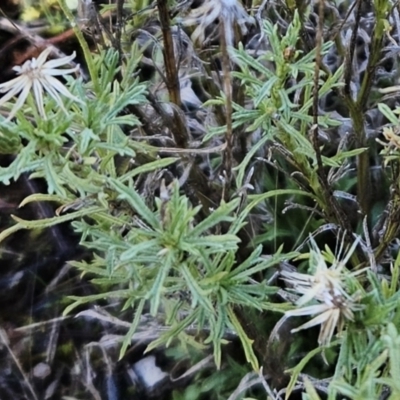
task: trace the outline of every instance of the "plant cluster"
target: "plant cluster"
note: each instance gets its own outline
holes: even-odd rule
[[[337,398],[364,399],[399,398],[400,388],[397,380],[400,358],[399,282],[400,256],[398,245],[400,203],[400,123],[397,50],[400,42],[400,5],[394,1],[286,1],[279,4],[206,0],[198,7],[184,3],[120,1],[97,10],[90,1],[79,1],[78,20],[65,0],[59,0],[54,6],[71,24],[83,55],[82,67],[72,63],[76,54],[56,59],[53,47],[44,47],[38,55],[13,68],[19,76],[0,84],[0,153],[12,156],[12,161],[0,168],[0,180],[4,186],[24,175],[45,180],[48,192],[27,196],[19,207],[35,202],[55,203],[54,215],[32,221],[13,216],[15,223],[0,233],[0,242],[24,229],[44,229],[68,222],[86,250],[86,257],[69,263],[91,281],[97,292],[84,296],[71,295],[65,314],[97,304],[104,306],[116,301],[123,313],[131,317],[128,330],[121,343],[119,358],[123,358],[143,322],[150,316],[164,331],[147,345],[147,351],[169,345],[200,349],[211,347],[216,368],[224,366],[224,350],[230,341],[238,340],[251,370],[229,398],[236,399],[252,388],[256,397],[258,388],[271,399],[289,398],[294,391],[301,391],[304,399]],[[320,329],[311,347],[306,330]],[[193,398],[193,388],[175,398]],[[94,52],[89,37],[98,45]],[[294,317],[308,317],[302,323]]]

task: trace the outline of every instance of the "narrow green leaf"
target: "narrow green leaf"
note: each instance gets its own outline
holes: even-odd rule
[[[221,366],[222,351],[221,350],[221,341],[223,337],[225,330],[226,326],[227,316],[225,308],[222,304],[218,304],[217,308],[216,320],[212,319],[210,322],[211,331],[210,338],[213,344],[213,350],[214,360],[218,370]]]
[[[390,373],[393,378],[399,379],[400,375],[400,337],[394,324],[389,323],[387,329],[387,333],[382,338],[386,346],[390,353]]]
[[[119,177],[119,181],[124,182],[125,182],[140,174],[152,171],[159,169],[162,169],[172,164],[181,158],[172,157],[168,157],[166,158],[162,158],[158,159],[155,161],[149,162],[142,165],[127,173],[120,178]]]
[[[70,313],[74,309],[79,306],[86,303],[93,302],[104,299],[121,299],[126,298],[132,295],[132,290],[118,290],[110,292],[93,295],[90,295],[82,297],[76,296],[68,296],[68,298],[75,301],[71,305],[67,306],[62,315],[64,316]]]
[[[308,379],[306,375],[305,377],[304,375],[303,380],[309,400],[321,400],[316,390],[309,379]]]
[[[335,162],[339,162],[348,158],[357,156],[358,155],[368,150],[368,148],[359,148],[348,151],[342,151],[336,155],[329,158],[329,160]]]
[[[170,339],[174,339],[178,337],[178,335],[196,321],[199,317],[201,310],[198,308],[191,313],[179,323],[177,324],[157,339],[150,343],[146,348],[145,353],[146,353],[164,344],[169,342]]]
[[[247,169],[249,162],[253,159],[254,155],[258,150],[264,146],[267,141],[271,139],[270,135],[266,134],[250,149],[243,160],[238,167],[234,168],[238,171],[236,181],[236,186],[240,189],[243,185],[244,179]]]
[[[229,277],[230,279],[235,277],[243,271],[245,271],[252,265],[257,261],[262,251],[262,247],[263,246],[259,245],[253,251],[248,258],[232,271],[230,272]]]
[[[242,280],[247,277],[249,277],[259,272],[278,264],[281,262],[287,261],[299,255],[300,254],[296,252],[288,253],[281,255],[279,254],[282,247],[268,260],[262,259],[254,266],[237,274],[233,279]]]
[[[37,193],[30,195],[23,199],[23,200],[19,205],[18,207],[20,208],[31,202],[44,201],[52,201],[62,203],[67,203],[72,200],[65,197],[64,197],[52,194],[48,194]]]
[[[237,50],[233,48],[230,48],[229,51],[231,53],[235,60],[239,62],[239,64],[244,65],[248,65],[250,66],[267,77],[271,77],[274,75],[273,72],[258,61],[253,58],[255,57],[250,56],[247,51],[243,48],[243,44],[239,42],[239,47]]]
[[[301,190],[295,189],[279,189],[275,190],[272,190],[265,193],[254,195],[250,195],[248,196],[251,201],[246,207],[244,211],[249,212],[256,206],[261,202],[269,198],[281,195],[297,195],[304,196],[312,198],[314,198],[315,197],[311,194],[307,192]]]
[[[208,293],[200,287],[198,283],[196,278],[190,273],[189,269],[185,263],[181,263],[183,264],[178,268],[182,274],[191,293],[192,297],[192,307],[195,308],[197,303],[207,310],[207,312],[213,313],[215,312],[213,306],[208,297]]]
[[[151,306],[150,307],[150,314],[155,317],[157,314],[160,303],[161,296],[164,291],[163,285],[166,278],[169,272],[172,267],[174,260],[176,263],[175,255],[173,250],[169,250],[165,258],[161,263],[158,273],[155,279],[152,287],[149,291],[147,297],[150,301]]]
[[[119,356],[119,360],[121,360],[125,354],[128,347],[131,343],[131,341],[132,337],[136,330],[140,322],[143,311],[143,310],[145,303],[145,299],[141,299],[135,311],[135,316],[131,326],[129,330],[124,339],[120,352]]]
[[[254,341],[249,338],[246,334],[236,316],[234,312],[230,306],[227,306],[227,314],[230,322],[238,335],[240,339],[245,353],[246,359],[251,365],[254,371],[259,371],[259,364],[256,356],[253,349],[252,345]]]
[[[132,157],[132,158],[136,156],[136,154],[134,150],[128,147],[128,140],[126,140],[125,143],[117,143],[113,144],[108,142],[97,143],[95,147],[98,149],[107,150],[114,153],[118,154],[122,156],[128,156]]]
[[[190,238],[186,239],[187,243],[188,243],[192,246],[204,247],[208,247],[211,249],[215,248],[220,249],[225,249],[225,251],[237,249],[237,244],[241,241],[236,235],[227,234],[223,235],[210,235]]]
[[[81,197],[85,197],[88,193],[95,194],[99,193],[100,188],[100,184],[99,179],[95,180],[91,179],[93,176],[92,174],[84,178],[84,179],[76,175],[71,169],[71,165],[68,163],[66,163],[63,168],[61,175],[63,179],[62,184],[71,188],[75,191],[79,191]],[[98,179],[99,175],[96,176]]]
[[[154,229],[159,229],[160,223],[158,219],[155,215],[147,206],[139,194],[132,188],[128,187],[118,180],[110,178],[106,181],[120,194],[120,198],[127,200],[128,202],[139,215]]]
[[[54,169],[52,157],[52,154],[51,154],[44,157],[43,161],[43,165],[45,176],[46,181],[48,188],[50,194],[56,193],[64,197],[67,196],[66,192],[60,181],[59,175],[57,173]]]
[[[149,240],[143,241],[133,245],[130,245],[128,250],[124,251],[120,256],[120,260],[123,261],[129,261],[127,260],[135,261],[135,257],[140,253],[145,253],[149,250],[151,250],[151,252],[156,252],[159,248],[156,238],[151,240]]]
[[[86,216],[104,211],[102,207],[94,206],[79,210],[75,212],[72,212],[68,214],[56,217],[38,220],[31,221],[27,221],[13,215],[11,215],[14,220],[25,229],[40,229],[49,227],[65,222],[69,221]]]
[[[390,296],[394,296],[397,290],[399,284],[400,266],[400,252],[398,252],[398,254],[394,263],[394,265],[392,268],[392,276],[390,284]]]
[[[217,208],[216,210],[212,211],[210,215],[202,221],[195,226],[189,233],[189,237],[198,237],[212,227],[217,225],[221,222],[231,222],[236,218],[230,214],[239,206],[239,199],[234,199],[228,203],[224,203]]]
[[[289,399],[292,392],[298,380],[299,375],[310,360],[316,355],[324,351],[326,349],[323,347],[317,347],[317,348],[309,352],[296,366],[286,371],[292,374],[290,381],[286,389],[285,399]],[[337,341],[331,342],[329,346],[330,347],[334,346],[340,343],[338,340]]]
[[[378,106],[379,111],[394,125],[397,126],[399,126],[399,119],[394,113],[387,105],[383,103],[379,103]]]
[[[25,229],[23,225],[18,223],[0,232],[0,243],[9,236],[16,232],[17,232],[20,230]]]
[[[258,93],[257,97],[253,100],[254,104],[254,107],[258,107],[259,105],[265,98],[270,96],[270,93],[273,86],[278,82],[278,78],[275,76],[273,76],[265,82],[261,89],[258,92]]]

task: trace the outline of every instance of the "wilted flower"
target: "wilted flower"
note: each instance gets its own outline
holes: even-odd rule
[[[81,102],[81,100],[72,95],[64,85],[59,80],[53,77],[69,74],[75,72],[79,69],[79,65],[69,69],[59,69],[57,68],[68,63],[77,56],[74,51],[72,55],[57,59],[45,62],[51,51],[50,47],[42,52],[37,59],[33,58],[27,61],[21,66],[16,66],[12,68],[19,76],[7,82],[0,84],[0,92],[5,94],[0,100],[0,107],[17,94],[18,98],[9,115],[7,121],[11,120],[22,106],[26,100],[31,89],[33,89],[36,105],[42,118],[46,118],[44,109],[43,90],[45,90],[56,102],[65,111],[64,105],[59,93],[77,102]]]
[[[220,24],[223,21],[224,27],[225,38],[227,45],[233,45],[235,22],[238,24],[243,35],[247,33],[246,23],[253,24],[255,20],[247,14],[241,3],[237,0],[204,0],[204,3],[199,7],[194,9],[183,22],[183,24],[189,26],[194,25],[198,25],[192,35],[192,40],[194,41],[199,40],[199,42],[203,43],[205,39],[205,32],[206,28],[218,20]]]
[[[345,291],[345,281],[346,275],[344,268],[352,253],[357,245],[358,241],[355,241],[345,258],[341,261],[334,262],[332,266],[328,268],[325,260],[314,241],[310,254],[311,264],[314,264],[315,272],[313,275],[305,274],[294,272],[282,271],[281,274],[286,282],[292,286],[292,290],[302,295],[297,301],[296,305],[302,308],[285,312],[285,318],[295,316],[316,315],[313,319],[297,328],[292,330],[292,332],[310,328],[317,325],[321,325],[318,341],[320,345],[325,346],[329,344],[336,328],[340,331],[342,328],[345,320],[354,320],[353,310],[357,307],[355,307],[354,299]],[[313,300],[317,304],[301,307]]]

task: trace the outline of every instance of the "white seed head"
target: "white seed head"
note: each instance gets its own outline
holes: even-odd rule
[[[57,68],[70,63],[76,56],[75,51],[72,55],[53,60],[46,61],[51,52],[51,46],[42,52],[37,59],[35,58],[28,60],[21,66],[16,66],[12,68],[19,76],[7,82],[0,84],[0,93],[6,93],[0,100],[0,106],[4,105],[8,101],[18,94],[18,98],[6,120],[10,121],[25,102],[31,90],[33,91],[36,105],[41,117],[46,118],[44,107],[43,91],[46,91],[55,101],[59,107],[65,110],[60,94],[68,98],[77,102],[83,102],[71,94],[68,90],[59,80],[53,77],[74,73],[80,68],[77,64],[74,68],[64,69]]]
[[[322,254],[314,242],[310,254],[310,259],[314,264],[314,275],[295,272],[281,271],[282,278],[290,285],[292,291],[302,296],[295,302],[299,308],[289,311],[285,313],[285,318],[296,316],[304,316],[308,315],[315,316],[310,321],[291,331],[294,332],[310,328],[317,325],[321,325],[320,334],[318,340],[319,344],[324,346],[329,344],[336,328],[339,330],[343,327],[344,320],[353,320],[354,316],[353,311],[356,307],[353,298],[346,291],[345,279],[346,275],[344,267],[355,247],[356,243],[352,247],[346,257],[341,262],[337,261],[330,267],[328,267]]]

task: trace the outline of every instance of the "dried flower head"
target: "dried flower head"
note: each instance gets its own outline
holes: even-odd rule
[[[383,148],[380,154],[384,156],[384,164],[385,168],[393,159],[399,159],[400,141],[400,130],[396,127],[383,127],[383,135],[386,141],[381,140],[378,138],[374,139],[383,146]]]
[[[65,112],[64,105],[59,93],[77,102],[81,102],[81,100],[72,95],[64,85],[59,80],[53,77],[74,73],[79,69],[79,65],[69,69],[58,69],[61,65],[69,64],[76,56],[75,51],[72,55],[57,59],[45,62],[52,51],[50,47],[42,52],[37,59],[33,58],[27,61],[21,66],[16,66],[12,68],[19,76],[7,82],[0,84],[0,92],[5,94],[0,100],[0,107],[8,101],[14,96],[19,95],[17,100],[8,116],[7,121],[11,120],[23,105],[27,98],[32,88],[36,105],[41,116],[46,119],[44,108],[43,91],[44,89],[56,102]]]
[[[205,32],[206,28],[214,23],[218,20],[218,25],[215,26],[217,30],[222,20],[224,30],[225,38],[227,45],[233,45],[234,41],[234,35],[235,23],[237,23],[243,35],[247,33],[246,23],[253,24],[255,20],[247,14],[241,3],[237,0],[204,0],[204,3],[199,7],[194,9],[182,23],[187,26],[198,25],[192,35],[192,39],[194,42],[198,39],[201,44],[205,41]]]
[[[295,316],[316,315],[313,319],[297,328],[292,330],[292,332],[310,328],[317,325],[321,325],[318,341],[320,345],[325,346],[329,344],[336,328],[340,331],[343,328],[344,320],[353,320],[354,316],[353,312],[356,308],[353,297],[346,292],[346,286],[345,281],[347,276],[345,266],[358,243],[356,240],[342,262],[336,259],[331,267],[327,266],[324,256],[318,248],[314,241],[311,241],[313,246],[310,252],[310,260],[311,266],[315,268],[313,275],[284,271],[280,272],[283,278],[292,288],[291,290],[301,295],[295,304],[301,308],[289,311],[285,313],[285,318]],[[308,306],[303,306],[312,301],[316,303]]]

